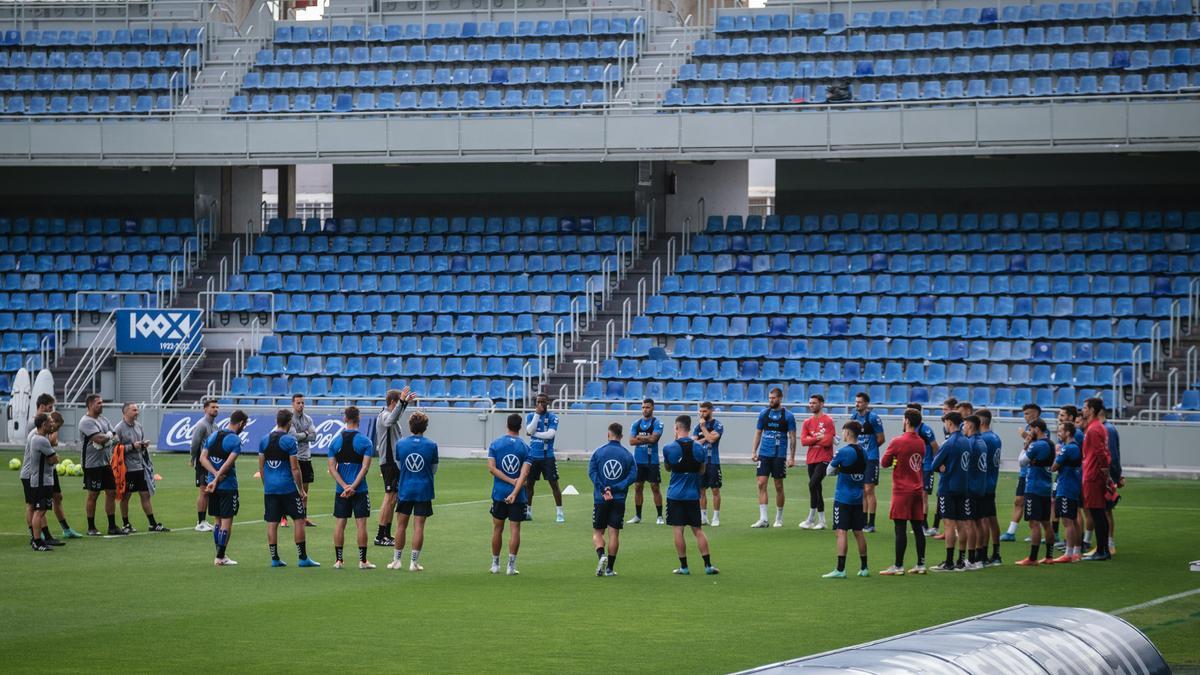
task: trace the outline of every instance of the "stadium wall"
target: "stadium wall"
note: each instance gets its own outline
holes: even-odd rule
[[[88,216],[106,212],[115,214],[156,213],[181,214],[192,210],[196,171],[191,167],[127,167],[103,169],[71,166],[56,167],[24,167],[0,168],[0,199],[7,213],[25,216]]]

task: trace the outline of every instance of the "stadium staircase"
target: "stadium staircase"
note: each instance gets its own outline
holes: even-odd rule
[[[224,364],[227,360],[232,364],[237,356],[236,350],[207,347],[205,355],[197,364],[190,376],[175,395],[173,401],[179,403],[195,403],[210,394],[221,395],[220,389]],[[192,308],[203,305],[200,294],[208,289],[209,279],[220,279],[222,261],[233,256],[235,236],[225,235],[214,241],[208,252],[208,256],[185,287],[178,293],[175,306],[182,308]],[[230,323],[244,321],[247,333],[254,315],[234,315]],[[210,382],[215,383],[215,389],[210,392],[208,388]]]
[[[1164,353],[1161,363],[1155,370],[1153,377],[1146,377],[1142,382],[1140,391],[1133,396],[1131,405],[1126,407],[1127,417],[1134,418],[1145,417],[1148,413],[1151,418],[1166,416],[1182,409],[1188,421],[1195,421],[1196,414],[1192,411],[1193,405],[1181,406],[1183,394],[1190,389],[1196,389],[1200,375],[1197,371],[1200,366],[1200,330],[1194,330],[1187,335],[1186,316],[1182,322],[1179,339],[1172,351],[1164,344]],[[1189,350],[1193,351],[1189,369]]]
[[[242,36],[240,29],[230,24],[212,23],[210,28],[213,32],[209,44],[209,52],[205,59],[204,67],[197,76],[183,103],[183,107],[205,113],[224,112],[228,107],[231,96],[236,92],[246,73],[251,69],[255,55],[266,43],[265,39],[250,35]],[[253,26],[249,26],[247,33],[254,33]]]
[[[608,301],[597,309],[596,316],[572,348],[566,351],[557,368],[550,373],[543,390],[556,400],[567,399],[570,403],[583,397],[583,386],[596,378],[595,367],[589,366],[596,354],[593,350],[598,350],[599,359],[605,358],[605,343],[608,323],[612,321],[614,334],[610,335],[614,340],[622,336],[625,319],[625,306],[627,301],[631,309],[629,320],[641,313],[639,306],[639,285],[643,285],[644,294],[647,298],[651,291],[657,260],[659,270],[666,270],[670,238],[656,238],[651,237],[646,248],[641,252],[641,256],[614,290]]]
[[[695,42],[704,34],[701,28],[672,26],[655,28],[648,34],[646,51],[639,56],[616,99],[620,102],[627,102],[633,105],[656,105],[661,102],[666,91],[671,87],[681,65],[687,62]]]

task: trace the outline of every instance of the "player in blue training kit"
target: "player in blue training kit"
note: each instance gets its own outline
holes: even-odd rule
[[[794,463],[797,441],[797,426],[793,414],[782,406],[783,392],[779,387],[770,389],[768,397],[768,407],[761,411],[757,421],[751,460],[757,463],[756,474],[760,518],[750,526],[754,528],[765,528],[769,526],[767,518],[768,504],[767,481],[769,477],[773,479],[776,493],[776,511],[774,527],[783,528],[783,513],[785,500],[784,483],[788,462]]]
[[[855,412],[850,419],[862,425],[861,444],[866,453],[868,466],[865,474],[864,487],[863,508],[867,521],[863,531],[867,533],[874,533],[877,504],[875,489],[879,482],[880,472],[880,452],[886,440],[882,422],[878,415],[870,409],[870,396],[865,392],[858,392],[855,398]]]
[[[235,462],[242,449],[242,440],[240,436],[248,421],[247,415],[242,410],[236,410],[230,415],[228,429],[220,429],[209,435],[200,454],[199,461],[207,473],[204,490],[208,496],[209,515],[216,519],[213,531],[216,549],[215,566],[237,565],[236,561],[229,559],[226,553],[231,534],[233,518],[239,512],[239,496]]]
[[[407,528],[410,518],[413,522],[413,532],[411,556],[409,570],[416,572],[424,569],[419,560],[424,541],[425,520],[433,515],[432,502],[434,498],[434,477],[438,468],[438,445],[423,436],[428,429],[429,419],[423,412],[414,411],[408,421],[411,435],[397,442],[394,453],[400,473],[398,483],[396,508],[397,522],[394,539],[394,557],[387,569],[400,570],[403,566],[403,553]]]
[[[987,457],[986,485],[980,516],[981,520],[986,526],[987,535],[981,539],[980,545],[985,551],[985,561],[988,566],[998,566],[1002,564],[1000,553],[1000,533],[998,525],[996,506],[996,494],[1002,458],[1002,443],[998,434],[991,430],[992,413],[987,408],[980,408],[975,415],[980,418],[979,435],[986,447]],[[986,557],[986,549],[989,537],[992,544],[992,556]]]
[[[640,523],[642,519],[644,484],[649,482],[657,514],[656,525],[664,525],[662,495],[660,490],[661,476],[659,461],[659,442],[663,433],[663,424],[654,415],[654,401],[648,398],[642,401],[642,416],[630,426],[630,444],[634,449],[635,461],[637,465],[637,475],[634,487],[635,505],[635,516],[626,522],[633,524]]]
[[[956,564],[954,557],[956,540],[967,533],[967,525],[959,525],[964,521],[972,521],[973,517],[968,488],[971,442],[960,433],[963,420],[958,411],[943,414],[943,426],[948,435],[933,460],[932,469],[942,474],[938,481],[938,508],[945,526],[946,560],[931,569],[940,572],[967,569],[964,561],[961,557]]]
[[[334,509],[335,525],[333,536],[336,558],[334,569],[342,569],[344,565],[343,555],[344,537],[347,521],[352,515],[355,520],[359,553],[359,569],[374,569],[375,565],[367,561],[367,520],[371,511],[366,476],[372,460],[376,454],[374,445],[368,437],[359,431],[360,411],[356,406],[348,406],[344,412],[345,430],[333,440],[329,448],[328,472],[336,481]]]
[[[521,522],[525,520],[528,496],[525,487],[531,468],[529,448],[520,438],[522,417],[514,412],[508,416],[506,423],[507,433],[491,443],[488,449],[488,467],[493,479],[491,515],[493,523],[491,543],[492,560],[490,572],[496,575],[500,569],[500,559],[504,522],[509,521],[510,537],[507,576],[517,575],[517,555],[519,551]]]
[[[544,477],[550,485],[556,505],[556,523],[566,522],[562,504],[562,497],[554,452],[554,444],[559,422],[557,414],[547,411],[550,400],[547,394],[541,393],[536,396],[534,412],[528,413],[525,419],[526,432],[529,437],[530,459],[530,474],[526,489],[528,494],[526,520],[532,520],[532,507],[536,481]]]
[[[705,472],[701,480],[700,503],[702,524],[711,524],[714,528],[720,525],[719,513],[721,506],[721,490],[723,479],[720,462],[719,447],[724,431],[723,424],[713,417],[713,403],[705,401],[701,404],[698,411],[699,421],[692,433],[692,438],[706,450]],[[709,489],[712,493],[713,509],[711,520],[708,516],[706,494]]]
[[[681,566],[672,572],[678,575],[689,575],[684,534],[684,527],[690,528],[695,538],[704,563],[705,575],[716,575],[720,571],[712,564],[708,539],[702,529],[700,513],[700,484],[704,470],[705,450],[690,437],[691,426],[691,416],[681,415],[675,419],[675,440],[663,448],[663,460],[671,474],[667,497],[667,523],[672,527],[675,547]]]
[[[861,423],[851,420],[842,426],[843,446],[837,450],[830,464],[830,473],[837,476],[833,513],[833,527],[837,534],[837,549],[838,557],[836,569],[824,575],[823,578],[846,579],[845,567],[848,545],[848,531],[853,531],[859,552],[861,566],[857,575],[861,577],[869,576],[866,539],[863,535],[865,519],[863,508],[864,483],[869,464],[865,450],[858,442],[863,431]]]
[[[1050,469],[1054,464],[1055,453],[1052,445],[1048,438],[1049,433],[1044,420],[1036,419],[1029,425],[1032,440],[1022,459],[1027,465],[1025,504],[1025,519],[1029,522],[1031,530],[1031,552],[1028,558],[1018,561],[1016,565],[1029,566],[1053,563],[1053,551],[1054,537],[1050,524],[1052,506],[1051,502],[1052,476]],[[1038,551],[1043,537],[1046,544],[1046,557],[1039,560]]]
[[[272,567],[286,567],[278,553],[278,531],[282,519],[290,516],[294,524],[294,538],[300,567],[320,567],[319,563],[309,559],[307,554],[305,529],[307,516],[305,506],[305,487],[304,476],[299,463],[297,442],[291,431],[293,416],[292,410],[280,409],[276,415],[276,426],[271,433],[260,441],[258,464],[264,492],[264,520],[267,524],[267,535]]]
[[[965,555],[967,569],[974,570],[983,569],[985,565],[983,551],[986,547],[983,541],[984,526],[981,521],[981,507],[986,490],[987,472],[987,447],[979,434],[980,420],[975,414],[964,417],[963,427],[964,435],[970,443],[968,475],[968,494],[970,501],[972,518],[966,528],[969,534],[965,541],[959,539],[960,560]]]
[[[923,490],[926,496],[926,517],[922,523],[924,536],[930,537],[936,534],[938,522],[936,513],[933,528],[929,526],[928,512],[930,512],[928,505],[929,498],[933,493],[936,473],[932,470],[932,461],[939,447],[935,434],[931,426],[923,421],[915,432],[925,445],[922,466],[922,472]],[[922,404],[913,402],[907,405],[905,410],[912,409],[924,415]]]
[[[1026,425],[1020,433],[1024,445],[1018,458],[1019,468],[1019,475],[1013,505],[1012,517],[1006,532],[1001,536],[1000,541],[1005,542],[1016,541],[1015,536],[1024,513],[1024,505],[1028,467],[1027,463],[1023,461],[1024,455],[1033,439],[1029,425],[1035,420],[1041,418],[1042,410],[1036,403],[1028,403],[1021,408]]]
[[[595,576],[616,576],[615,567],[616,558],[619,548],[619,533],[623,526],[627,491],[637,477],[636,465],[633,454],[620,444],[624,428],[614,421],[608,428],[608,442],[593,452],[589,461],[588,474],[593,486],[593,542],[599,561]],[[605,533],[607,529],[608,535],[608,545],[605,549]]]
[[[1053,561],[1057,564],[1077,562],[1082,559],[1082,540],[1077,521],[1079,506],[1082,496],[1082,446],[1075,440],[1076,426],[1071,422],[1061,422],[1057,431],[1060,447],[1056,454],[1052,470],[1059,473],[1055,493],[1054,508],[1060,522],[1065,523],[1066,550],[1064,554]]]

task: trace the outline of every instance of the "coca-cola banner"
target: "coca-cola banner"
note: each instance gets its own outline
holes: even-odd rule
[[[198,411],[185,413],[165,413],[160,429],[157,447],[158,452],[189,452],[193,427],[204,414]],[[312,415],[316,437],[311,446],[312,455],[325,456],[333,439],[346,428],[341,416],[321,415]],[[271,432],[275,423],[274,410],[261,413],[249,413],[249,421],[241,434],[244,452],[257,454],[260,440]],[[359,431],[374,439],[375,415],[364,410]],[[227,429],[229,424],[228,414],[217,418],[217,428]]]

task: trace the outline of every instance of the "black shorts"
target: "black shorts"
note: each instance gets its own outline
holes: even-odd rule
[[[31,487],[29,479],[21,479],[26,504],[36,511],[46,511],[52,509],[52,486],[47,486]]]
[[[53,479],[53,483],[51,487],[53,494],[57,495],[61,495],[61,488],[60,483],[59,476],[56,471]]]
[[[381,464],[380,468],[384,483],[384,487],[385,493],[397,493],[400,474],[398,465],[394,464]]]
[[[781,479],[786,478],[787,469],[785,457],[760,457],[757,464],[756,476],[760,477],[769,476],[776,479]]]
[[[1072,499],[1065,497],[1057,497],[1054,502],[1054,514],[1060,519],[1073,520],[1077,517],[1079,504],[1078,500]]]
[[[127,493],[142,492],[149,492],[149,487],[146,478],[144,469],[136,471],[127,471],[125,479],[125,489]]]
[[[978,519],[992,518],[997,516],[995,493],[991,493],[976,498],[975,507],[975,517]]]
[[[661,484],[661,468],[659,464],[637,464],[637,474],[635,482],[639,483],[648,482],[652,484]]]
[[[594,530],[602,530],[609,527],[618,530],[623,528],[626,501],[622,499],[611,499],[613,500],[595,502],[592,517],[592,526]]]
[[[396,505],[395,512],[408,516],[428,517],[433,515],[432,501],[398,501]]]
[[[699,500],[680,500],[666,499],[666,524],[672,526],[682,526],[700,528],[702,523]]]
[[[347,519],[352,516],[357,519],[366,518],[370,515],[371,509],[369,493],[365,492],[357,492],[349,498],[344,498],[339,495],[335,496],[334,509],[334,517],[337,519]]]
[[[208,512],[210,516],[217,518],[231,518],[236,516],[239,511],[239,493],[235,490],[217,490],[209,495],[208,504]]]
[[[297,492],[287,494],[264,494],[264,521],[271,523],[279,523],[284,516],[297,520],[307,518],[303,500]]]
[[[924,490],[927,495],[932,494],[934,489],[934,483],[936,472],[927,470],[923,470],[923,480]]]
[[[508,520],[514,522],[523,522],[526,518],[527,503],[523,502],[516,502],[509,504],[502,500],[493,500],[490,513],[495,520]]]
[[[1017,488],[1016,486],[1015,496],[1024,498],[1025,494],[1026,484],[1026,477],[1021,475],[1018,479]]]
[[[947,495],[938,495],[937,502],[938,515],[943,519],[956,521],[973,519],[972,513],[973,511],[970,507],[970,498],[965,496]]]
[[[195,470],[195,486],[198,488],[202,488],[206,486],[208,482],[207,478],[208,472],[197,459]]]
[[[718,489],[722,487],[723,476],[720,464],[716,464],[710,463],[705,466],[705,470],[701,480],[701,488],[705,489],[709,488]]]
[[[874,485],[878,485],[880,477],[880,461],[877,459],[866,459],[866,468],[863,481],[865,486],[867,484]]]
[[[860,531],[865,527],[866,518],[861,502],[853,504],[846,504],[835,501],[833,507],[833,530]]]
[[[1051,520],[1052,513],[1051,509],[1052,505],[1050,496],[1043,496],[1028,494],[1025,497],[1024,515],[1026,522],[1043,522]]]
[[[96,492],[116,489],[115,479],[113,475],[111,467],[107,466],[88,468],[84,468],[84,488],[89,491]]]
[[[298,460],[298,464],[301,472],[302,483],[306,485],[310,484],[314,482],[314,474],[311,460]]]
[[[541,479],[549,481],[557,481],[559,477],[557,470],[556,460],[553,456],[542,459],[531,459],[528,479],[531,483]]]

